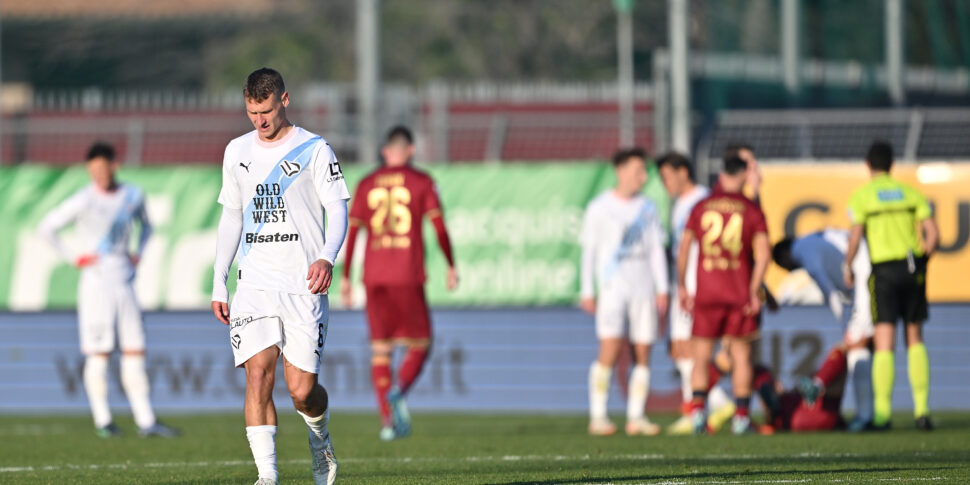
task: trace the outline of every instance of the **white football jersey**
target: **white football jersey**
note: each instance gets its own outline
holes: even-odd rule
[[[261,141],[255,130],[233,140],[227,145],[223,165],[223,182],[218,202],[227,208],[243,210],[243,223],[237,257],[239,263],[238,286],[296,294],[309,295],[306,278],[309,265],[322,257],[325,240],[324,204],[350,198],[340,166],[329,144],[319,136],[294,126],[283,139],[270,143]]]
[[[628,200],[621,199],[610,189],[591,201],[586,210],[582,227],[581,242],[584,251],[593,251],[593,268],[583,267],[581,276],[582,292],[584,296],[591,296],[594,274],[598,288],[601,292],[609,288],[648,294],[668,293],[666,258],[664,243],[666,238],[654,203],[642,195],[638,195]]]
[[[138,187],[122,183],[114,191],[106,192],[91,184],[76,193],[61,203],[42,220],[39,230],[51,243],[65,259],[73,263],[82,255],[97,255],[97,260],[93,265],[85,267],[84,271],[101,277],[106,280],[128,282],[134,278],[134,268],[130,260],[130,236],[133,223],[137,220],[141,225],[141,237],[136,254],[140,254],[151,231],[145,209],[144,194]],[[76,243],[73,248],[66,247],[57,235],[57,231],[73,223],[75,225]]]
[[[693,207],[700,201],[710,195],[710,190],[706,187],[699,185],[695,185],[695,188],[689,193],[683,194],[677,198],[672,209],[671,218],[671,222],[674,238],[672,246],[672,251],[675,262],[679,251],[680,243]]]

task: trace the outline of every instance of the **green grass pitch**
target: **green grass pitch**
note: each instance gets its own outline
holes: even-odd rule
[[[701,484],[730,483],[865,483],[910,482],[970,483],[970,413],[936,413],[937,430],[929,433],[915,431],[911,416],[897,414],[894,431],[856,435],[841,433],[755,435],[736,437],[724,433],[705,437],[589,437],[585,432],[586,419],[580,416],[416,414],[413,437],[387,444],[377,440],[376,416],[335,412],[330,425],[340,466],[338,483],[437,484],[575,484],[600,483]],[[125,436],[104,441],[95,437],[87,416],[50,417],[0,416],[0,484],[251,484],[257,475],[251,459],[240,414],[174,415],[165,421],[184,430],[182,436],[173,440],[137,438],[129,417],[119,417]],[[296,414],[282,414],[276,443],[281,483],[312,484],[305,426]],[[674,416],[655,416],[655,420],[667,424]]]

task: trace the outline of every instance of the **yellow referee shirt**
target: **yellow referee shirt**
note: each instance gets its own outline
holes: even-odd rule
[[[890,261],[906,259],[909,252],[918,257],[923,256],[924,252],[920,244],[920,230],[917,223],[929,218],[933,215],[928,201],[917,189],[892,178],[887,174],[880,174],[875,176],[865,185],[857,189],[852,195],[849,202],[849,216],[852,224],[864,224],[871,262],[875,264]]]

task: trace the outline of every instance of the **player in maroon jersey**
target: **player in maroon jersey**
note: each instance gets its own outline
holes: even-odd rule
[[[758,338],[761,301],[759,293],[770,257],[770,248],[765,217],[760,208],[742,194],[746,179],[747,163],[737,155],[725,158],[718,184],[711,196],[697,203],[692,211],[683,235],[677,263],[681,305],[694,316],[691,344],[694,363],[691,382],[694,390],[691,406],[695,433],[706,433],[705,403],[709,367],[716,342],[723,337],[727,337],[728,350],[733,363],[732,381],[736,403],[733,431],[739,434],[750,430],[749,412],[753,370],[751,359],[752,340]],[[684,286],[690,245],[695,239],[699,242],[696,296],[691,297]]]
[[[363,227],[367,229],[363,282],[366,289],[366,310],[369,326],[372,355],[372,377],[382,422],[380,435],[383,441],[410,435],[410,419],[404,398],[418,377],[427,359],[431,340],[430,318],[424,291],[425,276],[422,222],[424,217],[429,218],[435,227],[439,244],[449,265],[446,284],[449,290],[454,290],[459,282],[445,225],[440,202],[433,178],[409,164],[415,151],[411,131],[401,125],[390,130],[381,153],[385,163],[361,181],[355,192],[349,217],[350,224],[341,289],[341,293],[345,306],[352,306],[350,272],[357,232]],[[404,345],[407,350],[393,385],[390,364],[395,345]]]

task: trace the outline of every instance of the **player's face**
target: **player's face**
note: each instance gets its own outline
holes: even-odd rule
[[[288,124],[286,116],[285,110],[289,103],[288,93],[284,92],[281,96],[274,93],[264,100],[258,101],[251,99],[246,99],[246,109],[248,115],[261,140],[272,141],[276,139],[280,133],[281,128]]]
[[[389,167],[398,167],[406,165],[412,158],[415,150],[413,145],[409,143],[404,139],[394,139],[383,147],[381,152],[386,165]]]
[[[641,191],[647,180],[647,174],[645,161],[641,158],[636,157],[632,157],[624,163],[616,167],[615,171],[618,183],[618,188],[625,193],[634,194]]]
[[[102,190],[108,191],[114,184],[114,173],[116,168],[116,164],[103,157],[97,157],[87,162],[86,166],[90,176],[95,185]]]
[[[670,165],[663,165],[659,170],[660,175],[664,185],[670,196],[677,197],[683,192],[686,178],[686,170],[680,170],[676,169]]]

